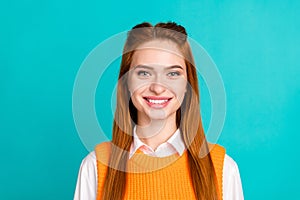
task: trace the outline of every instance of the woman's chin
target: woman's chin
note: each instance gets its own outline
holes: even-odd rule
[[[142,111],[144,112],[139,112],[138,115],[139,121],[147,124],[151,123],[151,121],[156,121],[160,120],[164,121],[169,119],[170,118],[174,118],[176,115],[176,111],[174,112],[170,112],[170,110],[166,109],[146,109]]]
[[[147,112],[147,115],[150,120],[167,120],[170,116],[171,118],[171,114],[165,110],[163,109],[156,109],[154,110],[155,109],[151,110],[148,114]]]

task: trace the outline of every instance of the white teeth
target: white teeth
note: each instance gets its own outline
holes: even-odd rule
[[[148,99],[149,102],[155,104],[162,104],[168,101],[169,100],[156,100]]]

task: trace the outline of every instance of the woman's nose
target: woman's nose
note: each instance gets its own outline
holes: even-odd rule
[[[163,93],[166,89],[162,84],[156,82],[152,82],[154,83],[151,83],[150,87],[150,91],[158,95],[159,94]]]

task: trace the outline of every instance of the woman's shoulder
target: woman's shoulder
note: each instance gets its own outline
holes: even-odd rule
[[[111,145],[111,142],[110,141],[107,141],[100,143],[95,146],[95,150],[97,151],[101,150],[101,151],[105,150],[110,149]]]
[[[86,163],[87,164],[91,162],[95,162],[97,158],[97,153],[100,153],[106,151],[110,148],[111,144],[111,142],[103,142],[98,144],[97,144],[94,150],[92,151],[87,155],[85,157],[82,161],[82,163]]]
[[[227,172],[225,173],[239,173],[238,168],[238,166],[235,160],[230,156],[226,153],[226,149],[222,146],[217,144],[213,144],[209,143],[209,147],[212,154],[213,161],[217,162],[218,161],[222,163],[223,161],[223,170]]]
[[[96,164],[96,155],[95,151],[91,151],[88,155],[86,155],[82,161],[81,166],[86,167],[93,166],[94,164],[95,162]]]
[[[81,168],[90,169],[94,169],[97,163],[96,161],[98,160],[101,161],[107,160],[108,156],[107,154],[109,149],[110,149],[111,143],[109,142],[103,142],[97,145],[96,145],[95,149],[89,153],[89,154],[84,157],[81,163]]]
[[[96,161],[99,161],[104,164],[107,164],[109,160],[109,156],[111,151],[112,143],[109,141],[105,142],[103,142],[97,145],[96,146],[94,151],[96,159],[98,160]]]
[[[238,166],[236,162],[232,157],[227,154],[225,154],[224,161],[224,171],[225,171],[230,174],[235,174],[239,173]]]

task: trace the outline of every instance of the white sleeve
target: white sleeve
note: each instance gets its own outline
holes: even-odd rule
[[[224,159],[223,176],[223,199],[226,200],[244,200],[242,185],[241,181],[238,167],[235,161],[230,157],[226,154]]]
[[[83,160],[82,162],[79,170],[77,182],[74,196],[74,200],[85,200],[89,199],[90,200],[95,200],[96,198],[97,184],[97,173],[96,158],[94,150],[93,152],[89,153]]]

